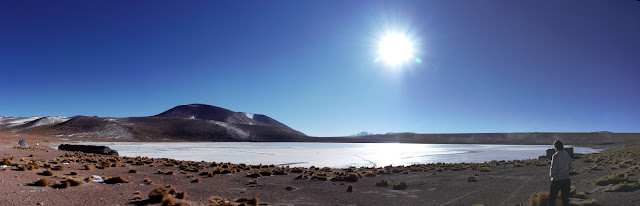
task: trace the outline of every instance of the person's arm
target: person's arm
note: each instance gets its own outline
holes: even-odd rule
[[[572,167],[572,159],[570,155],[569,156],[569,165],[568,170],[571,171]]]
[[[553,177],[556,171],[555,171],[557,167],[557,161],[555,153],[552,157],[552,159],[549,175],[551,177]]]

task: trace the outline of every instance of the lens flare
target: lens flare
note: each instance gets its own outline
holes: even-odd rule
[[[410,60],[414,59],[414,53],[415,51],[413,42],[406,36],[402,34],[398,33],[388,33],[381,39],[378,45],[378,51],[379,59],[389,65],[394,66],[398,66]]]

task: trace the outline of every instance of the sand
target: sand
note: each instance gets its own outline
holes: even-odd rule
[[[102,169],[95,168],[101,163],[94,163],[91,170],[84,170],[87,158],[98,160],[112,157],[78,153],[71,157],[74,153],[51,149],[48,145],[57,144],[65,141],[54,137],[30,137],[28,144],[33,145],[37,142],[41,145],[27,150],[14,147],[21,136],[0,132],[0,159],[14,156],[12,164],[25,164],[34,160],[39,161],[40,169],[19,171],[16,166],[9,166],[4,170],[0,169],[0,205],[132,205],[144,203],[153,188],[170,184],[176,191],[186,191],[185,200],[174,198],[176,203],[182,202],[186,205],[207,205],[211,196],[233,199],[258,196],[260,205],[470,205],[474,204],[495,205],[529,205],[529,197],[536,192],[547,192],[549,185],[548,160],[536,160],[501,162],[478,164],[423,165],[411,167],[377,168],[351,168],[356,172],[363,174],[367,172],[385,173],[371,177],[363,176],[357,182],[310,180],[295,180],[301,174],[311,178],[311,169],[305,167],[306,173],[293,173],[292,168],[284,168],[286,175],[263,176],[258,178],[247,177],[247,172],[258,172],[262,169],[239,170],[232,174],[215,174],[210,177],[199,173],[213,171],[222,165],[211,167],[211,163],[177,162],[192,166],[203,165],[200,171],[185,171],[176,166],[166,166],[167,159],[156,159],[147,162],[152,164],[137,165],[120,156],[119,166]],[[640,190],[629,192],[604,192],[605,186],[597,186],[593,182],[603,176],[626,171],[629,175],[628,182],[638,182],[640,161],[639,146],[583,156],[572,161],[578,174],[570,176],[578,192],[588,192],[585,199],[595,199],[599,205],[636,205],[640,200]],[[93,175],[105,177],[121,176],[130,183],[108,184],[83,181],[83,185],[62,189],[29,185],[44,177],[54,182],[70,177],[80,180]],[[54,171],[53,177],[43,176],[44,164],[57,159],[57,165],[65,166],[65,171]],[[391,185],[384,187],[377,187],[376,182],[387,179],[391,184],[407,181],[408,187],[403,190],[394,190]],[[329,179],[334,176],[334,172],[344,172],[348,169],[338,169],[324,168]],[[598,170],[583,170],[594,166],[595,162],[582,162],[590,159],[597,160]],[[157,170],[166,171],[173,170],[174,174],[159,174]],[[144,178],[150,178],[154,184],[144,184]],[[477,178],[476,182],[467,182],[469,176]],[[348,184],[353,184],[353,192],[347,192]],[[143,200],[134,199],[138,190]],[[490,171],[482,172],[476,169],[485,167]],[[200,178],[200,183],[191,183],[194,178]],[[273,171],[274,167],[264,166],[266,170]],[[129,169],[135,169],[138,173],[129,173]],[[61,163],[65,161],[79,161],[66,164]],[[71,171],[76,171],[78,175],[70,175]],[[287,191],[288,185],[296,189]],[[247,184],[256,180],[258,184]]]

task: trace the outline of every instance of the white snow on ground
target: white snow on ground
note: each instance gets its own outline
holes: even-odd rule
[[[0,118],[0,128],[8,128],[22,125],[40,118],[42,118],[37,116],[33,116],[31,117],[6,117]]]
[[[30,128],[47,125],[58,124],[66,121],[70,119],[70,118],[59,116],[48,116],[50,117],[45,117],[37,120],[33,125],[32,125],[28,127]]]
[[[228,123],[211,120],[209,121],[225,128],[228,132],[233,133],[239,136],[244,139],[248,139],[250,134],[247,132],[237,128],[232,125]]]
[[[254,114],[250,113],[245,113],[243,112],[244,115],[251,119],[254,119]]]

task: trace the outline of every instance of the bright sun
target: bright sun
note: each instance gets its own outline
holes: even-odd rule
[[[378,51],[379,59],[392,66],[397,66],[412,59],[414,56],[414,46],[412,41],[406,36],[402,34],[396,33],[389,33],[383,36],[378,45]]]

